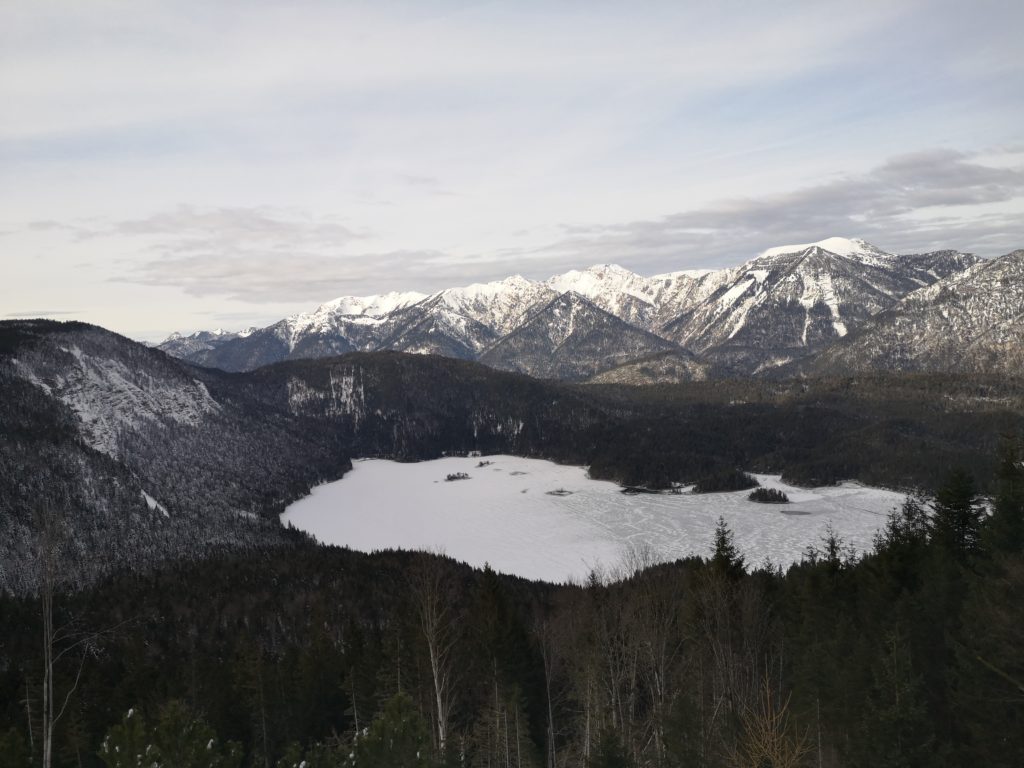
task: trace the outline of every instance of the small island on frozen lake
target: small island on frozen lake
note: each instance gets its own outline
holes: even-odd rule
[[[357,460],[344,479],[321,485],[308,496],[290,505],[281,519],[325,542],[367,552],[391,548],[436,550],[479,567],[488,562],[496,570],[529,578],[556,581],[584,578],[593,566],[616,566],[631,548],[650,547],[662,560],[709,554],[716,521],[723,516],[748,564],[756,565],[768,558],[784,567],[798,560],[809,545],[819,545],[829,522],[844,542],[862,552],[871,547],[874,534],[905,495],[852,482],[813,490],[790,486],[775,476],[755,475],[762,487],[777,489],[788,496],[790,504],[775,506],[749,501],[749,491],[702,494],[623,494],[615,483],[590,479],[585,468],[511,456],[491,456],[485,469],[478,468],[479,458],[453,457],[411,464],[377,459]],[[471,482],[437,482],[440,478],[477,469]]]

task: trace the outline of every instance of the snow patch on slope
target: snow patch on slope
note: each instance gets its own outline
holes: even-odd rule
[[[142,490],[141,494],[150,511],[159,511],[164,517],[169,518],[170,514],[164,506],[144,490]]]

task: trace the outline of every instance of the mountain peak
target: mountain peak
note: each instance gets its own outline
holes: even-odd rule
[[[601,275],[605,274],[626,275],[630,275],[635,274],[630,270],[615,263],[594,264],[581,271]]]
[[[867,255],[871,256],[884,255],[885,252],[862,239],[833,236],[816,242],[810,243],[778,246],[767,249],[760,254],[761,257],[766,257],[800,253],[809,249],[816,248],[842,256],[850,256]]]
[[[311,315],[328,314],[350,316],[356,316],[363,315],[373,317],[380,316],[417,302],[426,298],[426,294],[412,291],[408,292],[392,291],[388,293],[365,296],[343,296],[320,305]]]

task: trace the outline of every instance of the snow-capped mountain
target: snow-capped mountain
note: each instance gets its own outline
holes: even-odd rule
[[[300,315],[296,317],[296,325],[300,326],[305,323],[314,324],[332,316],[350,316],[381,317],[399,309],[412,305],[427,297],[424,293],[412,292],[390,292],[385,294],[362,297],[347,296],[325,303],[308,315]]]
[[[649,328],[654,320],[658,309],[656,284],[652,279],[643,277],[615,264],[603,264],[580,270],[574,270],[550,278],[544,283],[558,294],[572,292],[587,299],[596,306],[632,325],[642,328]]]
[[[244,338],[259,330],[255,327],[251,327],[239,332],[232,332],[219,328],[212,331],[200,331],[187,335],[179,333],[173,333],[163,342],[159,346],[162,350],[179,358],[188,358],[201,352],[215,348],[226,342],[236,338]]]
[[[444,312],[469,318],[483,325],[499,337],[507,334],[520,325],[524,318],[537,308],[553,299],[558,292],[545,285],[516,275],[499,281],[481,284],[473,284],[465,287],[447,289],[436,294],[435,312]]]
[[[860,240],[830,238],[817,243],[771,248],[744,264],[716,277],[717,288],[691,310],[684,311],[660,329],[662,334],[734,373],[749,374],[802,357],[840,338],[878,312],[887,309],[911,291],[958,272],[978,261],[975,257],[950,251],[920,256],[895,256]]]
[[[624,323],[632,332],[602,342],[604,365],[618,365],[656,351],[672,350],[696,354],[704,368],[731,375],[748,375],[805,357],[842,338],[876,314],[891,307],[908,294],[971,267],[978,258],[953,251],[897,256],[861,240],[832,237],[819,242],[770,248],[740,266],[722,270],[684,270],[646,277],[614,264],[598,265],[535,281],[516,275],[502,280],[446,289],[429,295],[413,292],[339,298],[264,328],[238,334],[215,332],[170,337],[159,348],[192,362],[228,370],[247,370],[283,360],[387,349],[471,359],[506,360],[504,353],[491,353],[523,342],[521,336],[503,347],[500,342],[534,321],[536,315],[558,297],[571,294]],[[656,348],[640,342],[635,330],[653,334],[668,344]],[[592,368],[593,359],[587,359],[572,376]],[[669,366],[689,377],[689,366]],[[607,351],[614,342],[621,348],[614,355]],[[544,367],[532,361],[526,368],[540,370]]]
[[[578,293],[570,291],[561,294],[532,316],[523,324],[484,352],[478,360],[492,367],[526,373],[537,378],[583,379],[638,357],[677,348],[671,342],[630,324],[599,307]]]
[[[981,262],[960,273],[910,294],[890,309],[872,318],[856,333],[826,349],[809,363],[807,370],[815,373],[832,372],[854,373],[873,370],[995,372],[1019,374],[1024,368],[1024,250],[1019,250],[998,258]]]

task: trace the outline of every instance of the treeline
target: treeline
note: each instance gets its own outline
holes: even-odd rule
[[[57,697],[70,693],[68,709],[55,729],[54,766],[124,766],[142,755],[158,766],[530,766],[751,766],[1010,766],[1024,764],[1024,525],[1024,466],[1019,450],[1008,445],[1000,458],[993,515],[988,515],[969,473],[955,472],[931,499],[908,498],[879,535],[875,553],[859,557],[830,535],[785,574],[769,565],[745,563],[724,523],[708,533],[709,557],[656,565],[649,553],[633,552],[612,570],[597,571],[582,585],[553,586],[471,569],[440,556],[397,552],[366,555],[304,543],[247,557],[231,554],[112,579],[81,593],[57,598],[54,625],[64,628],[57,646],[71,648],[55,667]],[[0,766],[39,764],[40,611],[37,599],[0,599]]]

